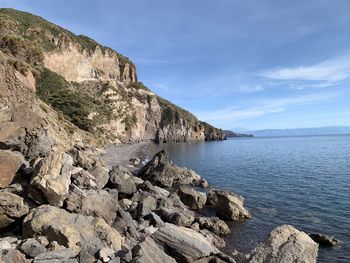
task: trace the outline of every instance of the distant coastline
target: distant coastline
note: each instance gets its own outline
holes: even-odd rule
[[[222,131],[225,133],[227,139],[228,138],[243,137],[255,137],[251,134],[239,133],[231,131],[232,130],[226,130]]]

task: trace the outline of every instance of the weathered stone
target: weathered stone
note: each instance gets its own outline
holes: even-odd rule
[[[98,253],[98,257],[101,261],[107,263],[105,262],[110,262],[111,260],[115,258],[115,254],[114,250],[113,250],[109,248],[102,248]]]
[[[248,261],[250,263],[263,263],[267,262],[274,263],[288,263],[292,262],[297,263],[315,263],[317,258],[318,246],[306,233],[299,231],[293,227],[289,225],[284,225],[279,227],[278,227],[272,231],[264,242],[256,247],[250,254]]]
[[[157,228],[162,227],[164,226],[164,222],[163,221],[156,213],[152,212],[149,214],[148,214],[145,218],[150,221],[150,224]]]
[[[243,197],[236,194],[230,191],[221,189],[217,189],[213,188],[208,191],[207,200],[207,205],[216,206],[218,202],[218,195],[230,195],[235,196],[241,200],[242,202],[244,201]]]
[[[123,234],[125,236],[131,237],[137,239],[139,238],[139,233],[136,228],[136,225],[132,218],[130,214],[124,211],[119,207],[117,215],[117,219],[115,221],[113,225],[113,228],[117,229],[119,233]]]
[[[33,238],[29,238],[25,240],[20,244],[19,249],[21,252],[30,257],[33,258],[38,255],[43,253],[47,251],[46,250],[45,246],[35,239]]]
[[[177,211],[163,207],[160,209],[155,211],[161,218],[163,220],[166,222],[174,224],[178,226],[191,226],[194,220],[194,216],[193,216],[190,214],[188,214]]]
[[[23,254],[19,251],[15,249],[3,249],[5,250],[0,250],[0,262],[9,263],[29,263],[30,261],[26,259],[25,255]]]
[[[133,258],[131,262],[134,263],[176,263],[175,259],[169,256],[157,246],[157,244],[151,238],[147,237],[146,238],[146,239],[135,246],[132,250],[132,252]]]
[[[81,246],[85,246],[93,255],[100,249],[104,247],[108,247],[116,251],[121,248],[122,239],[118,232],[107,224],[103,219],[93,217],[70,213],[62,209],[46,205],[41,206],[30,211],[30,212],[23,221],[23,236],[26,238],[38,235],[46,236],[49,241],[57,241],[59,244],[69,248],[74,252],[78,253],[81,249]]]
[[[217,253],[218,249],[211,244],[204,236],[197,232],[189,228],[181,227],[166,223],[164,227],[160,228],[153,236],[153,239],[163,247],[166,249],[167,254],[171,256],[177,260],[177,262],[191,262],[200,258],[208,256],[212,253]]]
[[[33,263],[59,263],[68,262],[69,259],[74,258],[77,254],[77,253],[69,249],[63,249],[65,250],[55,251],[49,251],[42,253],[38,255],[34,258]]]
[[[251,218],[251,216],[249,212],[243,206],[243,198],[238,197],[225,192],[221,193],[222,192],[217,192],[216,195],[218,199],[217,201],[216,208],[217,215],[221,218],[227,220],[231,220],[233,221],[241,219],[247,219]]]
[[[16,153],[10,151],[0,150],[0,188],[3,188],[9,186],[12,182],[17,172],[21,166],[23,162],[23,157],[22,159],[20,153],[16,154]]]
[[[72,186],[70,193],[68,197],[65,202],[66,204],[66,209],[69,211],[85,215],[97,216],[102,218],[110,225],[112,225],[116,217],[118,206],[118,202],[116,198],[105,190],[91,190],[83,191],[76,186]]]
[[[97,188],[100,189],[104,188],[108,182],[109,178],[109,172],[107,168],[105,167],[101,161],[97,161],[89,171],[91,175],[92,175],[95,177]]]
[[[180,186],[177,192],[178,195],[183,203],[192,209],[197,209],[195,210],[201,209],[205,206],[207,198],[205,193],[200,192],[195,190],[192,188],[184,186]]]
[[[188,184],[197,185],[202,185],[202,178],[191,169],[179,167],[171,163],[169,159],[168,153],[163,150],[157,153],[150,162],[149,162],[139,171],[138,176],[145,180],[149,180],[152,184],[161,186],[162,187],[170,187],[174,185]]]
[[[194,220],[197,222],[198,222],[200,228],[202,229],[206,229],[212,232],[217,235],[225,235],[230,233],[231,232],[230,229],[225,222],[221,220],[217,217],[198,217]]]
[[[152,185],[149,181],[145,181],[140,188],[145,191],[149,192],[151,194],[162,197],[168,197],[170,194],[171,193],[167,190],[163,188],[156,186]]]
[[[213,245],[218,248],[224,248],[226,245],[225,241],[220,237],[218,236],[206,229],[203,229],[198,232],[200,233]]]
[[[137,191],[136,186],[133,180],[132,181],[132,176],[131,172],[124,167],[117,165],[119,166],[113,166],[112,170],[110,172],[110,184],[119,191],[119,193],[123,194],[130,195],[136,192]]]
[[[29,212],[29,208],[28,207],[24,202],[23,198],[17,195],[11,193],[5,192],[0,192],[0,229],[1,229],[9,225]]]
[[[48,203],[55,206],[61,207],[69,192],[69,186],[71,182],[70,180],[73,161],[72,157],[63,152],[57,151],[55,152],[51,152],[47,157],[40,161],[38,165],[35,168],[34,176],[30,183],[29,190],[29,196],[38,203],[41,204]]]
[[[88,172],[84,170],[81,167],[79,170],[76,168],[73,169],[71,179],[73,184],[74,184],[82,189],[90,190],[93,189],[97,189],[98,187],[97,188],[96,178]]]
[[[149,214],[157,208],[157,200],[153,197],[149,195],[150,196],[145,197],[138,205],[137,210],[137,215],[140,219],[141,218]]]
[[[335,236],[329,236],[324,234],[316,233],[311,233],[309,235],[313,241],[314,241],[322,246],[335,246],[340,244],[341,242],[338,240],[333,237]]]

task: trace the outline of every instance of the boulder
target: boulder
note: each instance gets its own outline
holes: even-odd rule
[[[314,241],[322,246],[326,246],[327,247],[339,245],[341,242],[338,240],[333,237],[335,236],[329,236],[324,234],[316,233],[312,233],[308,235],[310,236],[310,238]]]
[[[191,214],[182,212],[167,208],[163,207],[158,210],[156,210],[156,212],[164,222],[166,222],[174,224],[178,226],[191,226],[194,220],[194,216]]]
[[[141,189],[148,192],[153,195],[160,197],[168,197],[170,194],[171,193],[167,190],[158,186],[156,186],[152,185],[149,181],[145,181],[140,187],[140,189]]]
[[[68,197],[65,202],[67,211],[73,212],[85,215],[89,215],[103,218],[107,224],[112,225],[116,217],[118,206],[118,200],[112,195],[108,192],[104,190],[90,190],[84,191],[79,188],[72,185],[70,193]]]
[[[29,196],[38,203],[41,204],[48,203],[55,206],[61,207],[69,192],[69,186],[72,180],[70,180],[73,161],[72,157],[65,153],[60,151],[55,151],[57,152],[52,152],[45,158],[39,162],[34,171],[33,178],[30,183],[29,188]]]
[[[146,236],[145,240],[136,245],[132,250],[132,254],[133,258],[131,262],[134,263],[176,263],[175,259],[169,256],[157,246],[157,244],[151,238],[147,237]]]
[[[211,255],[211,253],[215,253],[219,252],[217,248],[210,243],[204,236],[197,232],[191,229],[183,227],[176,226],[172,224],[166,223],[164,227],[160,228],[157,232],[153,234],[153,239],[161,246],[162,246],[167,254],[176,259],[177,262],[191,262],[204,257]]]
[[[98,189],[103,189],[106,185],[108,183],[109,177],[109,172],[107,168],[105,167],[101,161],[97,161],[99,162],[94,163],[93,167],[89,170],[89,173],[95,177],[95,181]]]
[[[315,263],[317,258],[318,246],[306,233],[299,231],[292,226],[288,225],[285,225],[278,227],[271,232],[263,243],[259,245],[250,253],[248,261],[250,263],[263,263],[267,262],[274,263]]]
[[[28,207],[24,202],[23,198],[17,195],[7,192],[0,192],[0,229],[1,229],[9,225],[19,219],[30,211]]]
[[[131,195],[137,191],[136,186],[133,180],[132,181],[132,176],[131,172],[124,167],[117,165],[119,166],[113,166],[112,170],[110,172],[110,179],[109,179],[111,187],[116,188],[119,192],[119,193],[127,195]]]
[[[119,207],[117,214],[117,218],[114,223],[113,226],[118,232],[125,236],[137,239],[139,238],[139,233],[136,228],[137,225],[135,223],[133,219],[129,213],[121,209],[121,207]]]
[[[203,235],[211,244],[218,248],[224,248],[226,246],[226,242],[220,237],[206,229],[203,229],[198,232]]]
[[[0,150],[0,188],[3,188],[9,186],[12,182],[17,172],[21,166],[23,162],[23,157],[21,157],[20,153],[17,154],[13,152],[5,150]]]
[[[149,195],[146,197],[140,202],[139,203],[137,207],[137,215],[139,218],[143,218],[145,216],[149,214],[157,208],[157,200],[153,197]]]
[[[44,245],[37,240],[33,238],[28,238],[21,243],[19,247],[19,250],[26,255],[31,258],[33,258],[38,255],[43,253],[46,252],[46,249]]]
[[[33,263],[51,263],[68,262],[68,260],[73,258],[77,256],[77,253],[69,249],[61,249],[63,250],[55,251],[48,251],[40,254],[34,257]]]
[[[219,217],[198,217],[194,220],[200,225],[198,226],[202,229],[206,229],[214,233],[215,234],[220,236],[228,234],[231,232],[230,229],[226,223],[218,218]]]
[[[80,188],[86,190],[97,189],[96,177],[91,174],[87,171],[77,167],[72,170],[71,180],[73,184],[74,184]]]
[[[195,190],[192,188],[185,186],[180,186],[177,192],[178,195],[183,203],[189,207],[189,208],[199,210],[197,209],[201,209],[205,206],[207,198],[205,193],[200,192]]]
[[[216,212],[218,216],[219,217],[225,220],[236,221],[234,220],[246,219],[250,219],[251,217],[250,213],[243,206],[244,201],[242,197],[239,197],[226,192],[217,192],[216,195],[217,197]]]
[[[205,184],[201,177],[192,170],[187,168],[179,167],[170,162],[169,157],[167,152],[163,150],[159,152],[154,156],[152,160],[142,167],[138,173],[138,176],[145,180],[149,180],[152,184],[164,187],[171,187],[175,185],[185,185],[190,184],[200,186],[205,185]]]
[[[145,219],[149,220],[150,224],[157,228],[162,227],[164,226],[164,222],[163,221],[156,213],[152,212],[146,216]]]
[[[117,251],[121,249],[122,238],[116,230],[112,228],[101,218],[71,213],[59,208],[47,205],[43,205],[30,211],[23,221],[23,237],[28,238],[39,235],[44,236],[50,241],[57,241],[59,245],[63,245],[71,250],[75,253],[79,253],[83,248],[94,258],[95,253],[104,247],[107,247]]]
[[[110,262],[111,260],[115,258],[115,251],[109,248],[102,248],[98,253],[98,257],[102,262],[107,263],[105,262]]]
[[[9,263],[29,263],[30,261],[26,259],[25,255],[23,254],[19,251],[15,249],[2,249],[4,250],[0,250],[0,262]]]

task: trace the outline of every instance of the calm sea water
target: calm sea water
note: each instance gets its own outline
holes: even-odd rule
[[[169,151],[171,159],[178,165],[192,168],[209,181],[210,185],[231,190],[245,197],[245,205],[252,214],[253,218],[249,221],[232,224],[233,230],[231,235],[227,237],[229,250],[234,248],[244,252],[248,252],[264,239],[271,230],[282,224],[290,224],[303,231],[318,232],[333,235],[342,241],[342,246],[330,248],[320,248],[318,262],[350,262],[350,136],[316,136],[309,137],[249,138],[235,139],[219,142],[195,143],[176,143],[157,146],[153,145],[149,150],[153,153],[164,148]]]

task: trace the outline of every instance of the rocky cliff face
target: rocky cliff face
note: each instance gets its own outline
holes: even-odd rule
[[[46,111],[55,111],[57,115],[56,122],[62,120],[75,125],[67,129],[75,136],[78,129],[80,133],[88,132],[88,136],[96,138],[102,142],[121,142],[148,140],[154,140],[159,142],[176,141],[189,141],[220,140],[225,139],[224,132],[200,121],[190,113],[159,97],[138,81],[135,65],[127,58],[85,36],[78,36],[37,16],[9,9],[0,9],[0,50],[3,64],[10,68],[23,85],[27,86],[32,98],[31,105],[43,105],[32,111],[40,112],[43,117],[46,113],[41,109],[47,107]],[[17,89],[16,99],[26,98],[25,93]],[[12,96],[8,91],[3,96]],[[2,71],[2,77],[6,78],[6,74]],[[10,105],[4,102],[5,107]]]

